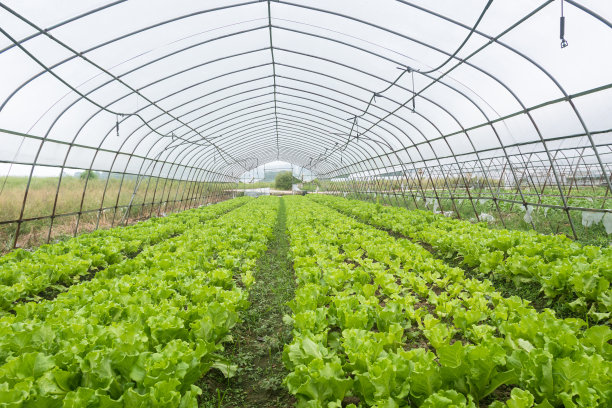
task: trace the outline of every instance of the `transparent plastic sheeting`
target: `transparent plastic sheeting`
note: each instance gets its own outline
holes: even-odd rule
[[[590,227],[594,225],[601,223],[605,229],[608,234],[612,234],[612,214],[608,213],[598,212],[582,212],[582,225],[586,227]]]
[[[183,180],[232,182],[246,172],[270,161],[283,160],[310,170],[323,180],[350,181],[357,190],[359,180],[403,179],[409,184],[419,179],[453,192],[455,180],[478,177],[492,177],[505,186],[549,186],[561,198],[560,209],[569,211],[567,181],[587,173],[609,189],[612,160],[612,1],[563,1],[568,47],[560,48],[561,1],[419,0],[168,1],[156,0],[82,1],[10,1],[0,2],[0,172],[13,175],[59,174],[65,169],[81,169]],[[539,204],[542,200],[520,196],[520,205]],[[495,188],[489,188],[486,197],[496,198]]]

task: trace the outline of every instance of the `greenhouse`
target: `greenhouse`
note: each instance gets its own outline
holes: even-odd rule
[[[154,0],[8,1],[0,3],[0,407],[221,407],[376,408],[424,407],[559,408],[612,407],[612,2],[597,0],[439,0],[248,0],[168,1]]]

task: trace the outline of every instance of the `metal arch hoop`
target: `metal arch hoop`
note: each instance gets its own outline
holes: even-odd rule
[[[603,165],[596,146],[592,138],[592,133],[587,128],[578,111],[573,103],[572,98],[567,95],[560,86],[554,78],[545,71],[541,70],[548,75],[555,84],[557,84],[562,91],[575,112],[585,131],[585,135],[589,138],[590,143],[604,175],[607,175],[606,169]],[[551,157],[550,153],[546,144],[547,139],[545,140],[537,127],[537,125],[533,119],[530,114],[531,109],[527,109],[514,94],[509,88],[502,84],[515,98],[521,105],[523,109],[522,113],[526,113],[529,117],[540,138],[541,142],[545,149],[549,161],[551,165],[551,168],[556,178],[556,168],[554,162],[554,158]],[[559,188],[560,194],[563,200],[567,212],[567,204],[563,196],[563,192],[557,178],[557,185]],[[510,156],[505,149],[505,147],[500,141],[500,145],[504,151],[504,154],[509,163],[512,163],[508,160]],[[487,123],[483,124],[485,126],[489,126],[494,130],[493,122],[487,118]],[[575,5],[580,8],[584,10],[585,9],[571,1],[567,1],[571,4]],[[601,21],[610,26],[610,23],[597,16]],[[607,176],[606,178],[609,190],[610,188],[610,180]],[[289,3],[280,2],[278,3],[298,6],[302,6]],[[248,2],[247,3],[243,3],[240,5],[253,4],[257,2]],[[492,41],[501,44],[503,44],[496,38]],[[473,149],[475,154],[478,156],[479,150]],[[445,140],[447,135],[441,135],[441,138]],[[527,58],[520,54],[515,50],[511,50],[513,51],[527,59]],[[462,128],[462,132],[467,135],[466,130]],[[586,11],[595,16],[591,11],[585,10]],[[466,62],[461,59],[460,64]],[[271,31],[271,22],[268,27]],[[451,155],[456,159],[455,154]],[[523,194],[522,193],[519,188],[519,193]],[[341,17],[348,18],[347,16],[343,16]],[[529,61],[536,65],[533,61]],[[276,78],[276,74],[274,74],[274,78]],[[547,4],[549,3],[545,3],[542,7]],[[491,74],[485,73],[489,76]],[[276,99],[274,102],[276,106]],[[277,132],[277,139],[278,137],[278,130]],[[85,14],[91,14],[90,12]],[[276,84],[275,86],[275,92],[276,90]],[[40,146],[42,147],[43,142]],[[406,1],[402,3],[407,3]],[[325,12],[324,10],[319,10]],[[271,49],[273,49],[271,44]],[[35,161],[33,165],[37,162]],[[176,162],[172,164],[177,164]],[[523,197],[523,202],[525,201]],[[570,219],[570,224],[571,222],[571,217]],[[119,151],[116,153],[119,154]],[[115,4],[120,2],[116,2]],[[482,34],[478,32],[478,34]],[[472,65],[466,63],[468,65]],[[538,68],[542,68],[538,66]],[[24,204],[25,206],[25,199]],[[93,160],[92,163],[93,166]],[[569,219],[569,213],[568,214]]]

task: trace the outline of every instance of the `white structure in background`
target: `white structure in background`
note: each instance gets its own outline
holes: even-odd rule
[[[270,195],[270,188],[266,187],[267,188],[247,189],[244,190],[244,195],[246,196],[253,197],[266,196]]]

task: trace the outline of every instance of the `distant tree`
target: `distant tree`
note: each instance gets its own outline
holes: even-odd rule
[[[281,190],[291,190],[293,184],[301,181],[293,176],[292,172],[288,171],[284,171],[277,174],[275,178],[275,188]]]
[[[97,179],[99,177],[97,173],[93,171],[89,170],[85,170],[87,171],[81,172],[79,176],[81,180],[87,180],[88,178],[91,180]]]

